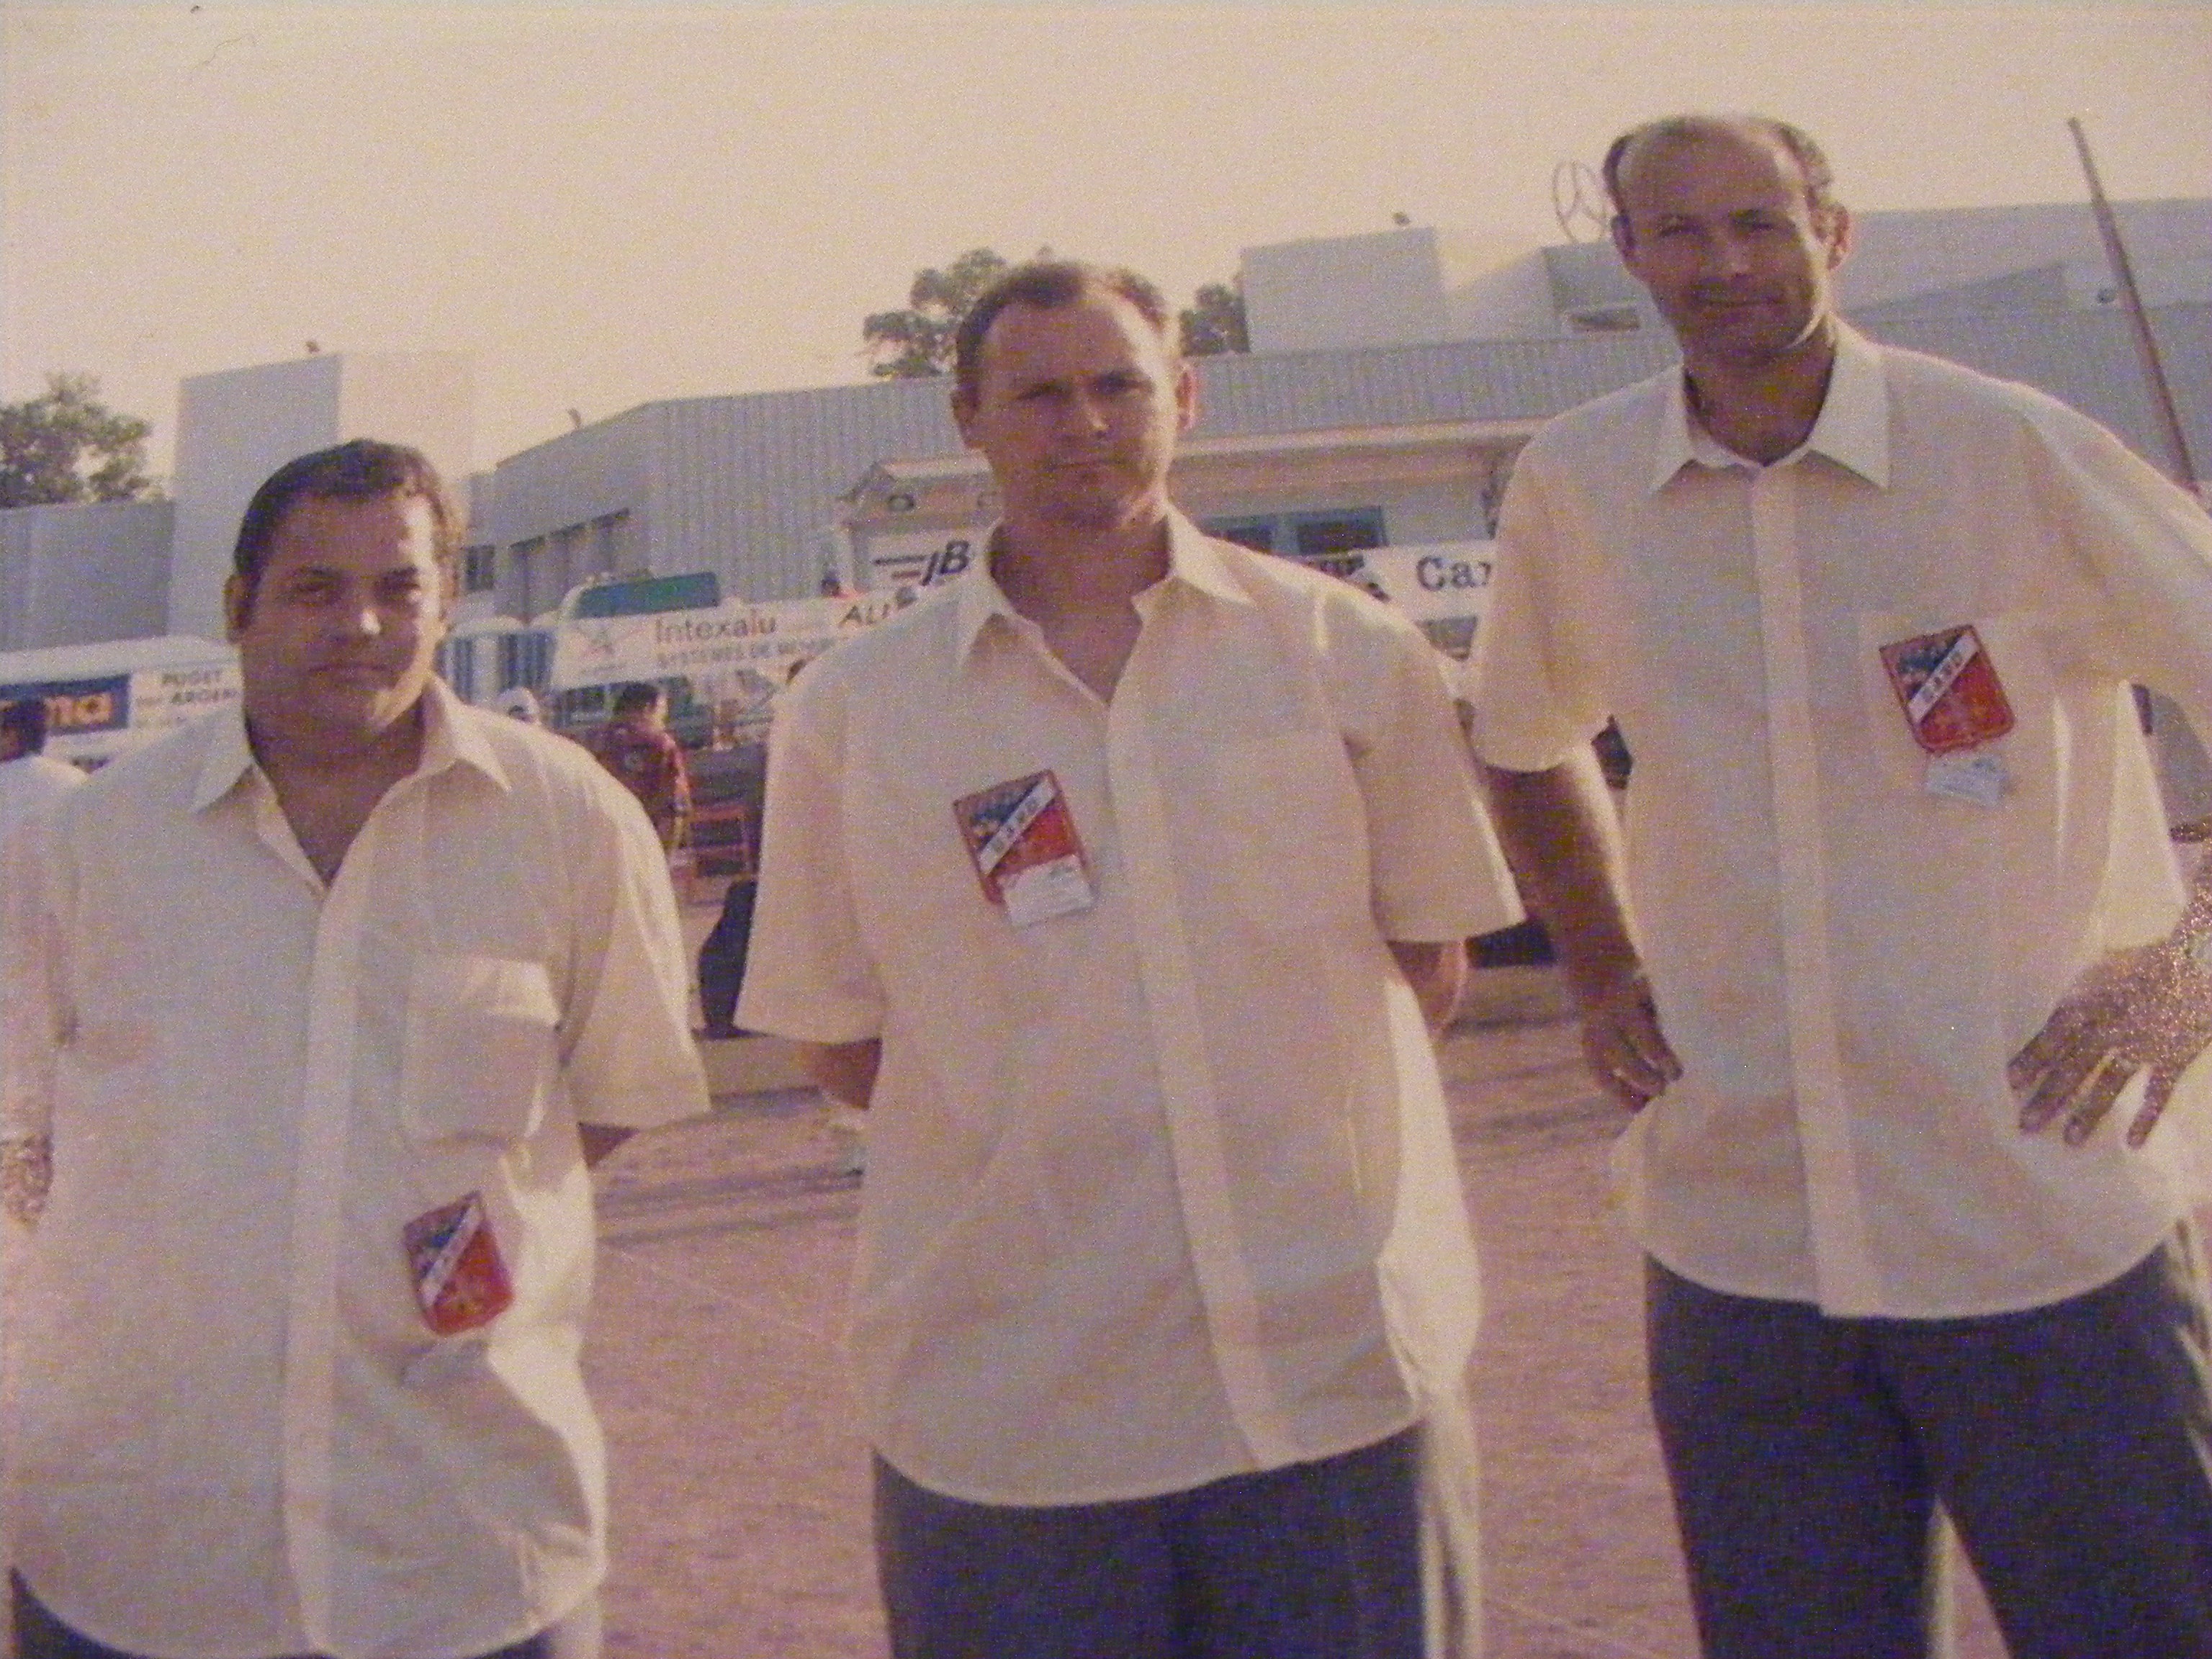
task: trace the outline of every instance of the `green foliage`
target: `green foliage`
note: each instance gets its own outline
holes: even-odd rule
[[[861,331],[872,374],[878,378],[914,378],[947,374],[953,369],[954,338],[963,317],[988,287],[1009,268],[1010,262],[990,248],[975,248],[961,254],[943,269],[925,268],[914,277],[906,309],[872,314],[864,319]],[[1196,292],[1193,306],[1179,314],[1180,348],[1186,356],[1248,352],[1249,349],[1243,296],[1234,283],[1206,284]],[[1041,248],[1036,258],[1050,258],[1050,249]]]
[[[1193,306],[1179,314],[1181,350],[1185,356],[1247,353],[1250,350],[1244,302],[1240,290],[1234,283],[1209,283],[1197,289]]]
[[[908,309],[871,314],[861,325],[872,374],[878,378],[915,378],[951,374],[953,365],[954,339],[959,323],[977,298],[1010,264],[992,248],[975,248],[961,254],[945,269],[929,268],[918,271],[910,287]]]
[[[119,501],[148,498],[156,494],[155,482],[145,470],[145,441],[151,429],[148,421],[112,412],[98,401],[99,381],[88,374],[52,374],[43,394],[21,403],[0,404],[0,508],[55,503]]]

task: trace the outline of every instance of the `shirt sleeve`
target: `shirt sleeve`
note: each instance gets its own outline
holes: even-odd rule
[[[58,949],[61,933],[52,901],[52,848],[46,823],[32,823],[0,838],[0,1206],[13,1220],[28,1223],[43,1202],[52,1127],[55,1079],[59,1049],[70,1024],[65,991],[67,977]]]
[[[702,1114],[709,1106],[703,1073],[689,1024],[690,968],[663,848],[647,818],[619,784],[596,777],[578,811],[568,890],[575,919],[575,951],[563,1021],[564,1071],[579,1122],[640,1129]]]
[[[1561,763],[1604,726],[1607,714],[1593,673],[1571,648],[1571,623],[1579,595],[1571,573],[1572,546],[1561,523],[1563,504],[1545,473],[1547,457],[1523,452],[1503,504],[1490,597],[1478,629],[1468,682],[1473,712],[1470,738],[1476,753],[1492,765],[1516,771],[1540,771]]]
[[[1407,943],[1458,939],[1510,925],[1522,918],[1518,898],[1474,782],[1470,758],[1450,693],[1445,660],[1414,628],[1385,612],[1375,620],[1368,645],[1375,666],[1361,677],[1359,713],[1349,722],[1351,760],[1364,803],[1371,863],[1372,906],[1384,938]]]
[[[843,830],[842,723],[835,706],[836,689],[818,665],[780,704],[771,737],[763,829],[760,883],[745,977],[737,1017],[740,1024],[806,1042],[830,1044],[861,1041],[881,1035],[886,1005],[874,963],[862,939]]]
[[[2166,695],[2181,707],[2202,742],[2212,743],[2212,522],[2202,506],[2094,422],[2055,403],[2047,406],[2041,432],[2045,447],[2034,479],[2085,574],[2094,601],[2087,630],[2097,659],[2116,678],[2136,681]]]

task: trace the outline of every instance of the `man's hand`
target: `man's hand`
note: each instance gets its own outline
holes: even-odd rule
[[[881,1039],[870,1038],[846,1044],[799,1044],[799,1060],[807,1076],[831,1101],[860,1109],[870,1105],[881,1058]]]
[[[1648,981],[1639,974],[1619,980],[1601,992],[1580,999],[1583,1046],[1586,1060],[1600,1085],[1630,1112],[1639,1111],[1682,1074],[1681,1065],[1662,1034]]]
[[[2083,974],[2033,1038],[2012,1059],[2008,1068],[2008,1084],[2022,1101],[2019,1124],[2023,1133],[2038,1133],[2063,1115],[2064,1144],[2079,1146],[2091,1137],[2130,1079],[2140,1069],[2149,1073],[2143,1103],[2126,1133],[2126,1146],[2141,1146],[2155,1127],[2181,1073],[2212,1042],[2212,975],[2178,939],[2113,952]]]

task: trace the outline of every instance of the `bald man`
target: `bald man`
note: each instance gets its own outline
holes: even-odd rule
[[[1680,341],[1681,366],[1562,416],[1528,445],[1504,503],[1497,591],[1483,630],[1477,729],[1501,836],[1568,963],[1593,1066],[1632,1116],[1619,1151],[1628,1219],[1648,1255],[1650,1378],[1705,1650],[1717,1659],[1917,1659],[1934,1639],[1927,1541],[1936,1503],[1954,1518],[2017,1658],[2212,1654],[2212,1409],[2183,1139],[2202,1109],[2164,1111],[2212,1030],[2212,897],[2179,878],[2128,687],[2154,685],[2212,732],[2212,529],[2198,506],[2084,417],[2034,392],[1863,339],[1838,317],[1832,285],[1852,234],[1816,144],[1766,118],[1686,117],[1637,128],[1607,155],[1616,246]],[[1634,751],[1625,876],[1583,756],[1610,714]]]

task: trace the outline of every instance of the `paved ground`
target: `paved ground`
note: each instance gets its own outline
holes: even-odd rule
[[[602,1171],[605,1243],[591,1370],[614,1451],[616,1568],[605,1595],[611,1659],[878,1659],[885,1653],[867,1554],[865,1449],[854,1433],[837,1344],[860,1182],[838,1171],[842,1145],[811,1091],[775,1087],[773,1054],[720,1058],[717,1072],[751,1091],[721,1095],[714,1117],[640,1137]],[[1603,1170],[1613,1117],[1582,1078],[1574,1041],[1545,981],[1510,973],[1483,975],[1478,1010],[1500,1023],[1460,1030],[1445,1048],[1459,1156],[1484,1254],[1488,1313],[1474,1381],[1485,1456],[1490,1659],[1691,1659],[1694,1645],[1642,1386],[1637,1257],[1608,1215]],[[1960,1659],[2001,1659],[2002,1650],[1976,1613]]]

